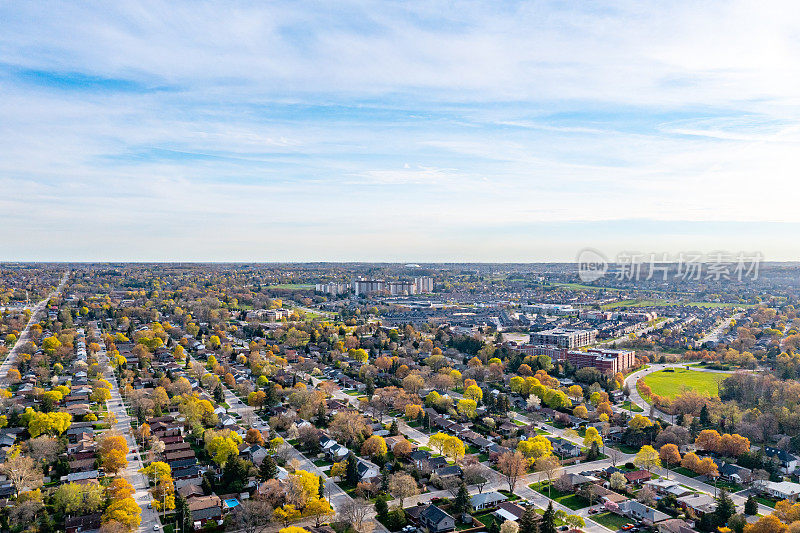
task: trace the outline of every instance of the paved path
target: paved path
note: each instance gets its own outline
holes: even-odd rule
[[[62,278],[56,289],[34,306],[29,320],[25,328],[21,333],[18,339],[0,366],[0,379],[5,385],[7,382],[7,373],[15,362],[19,351],[28,341],[30,329],[34,324],[38,323],[41,314],[50,300],[61,292],[69,277],[69,271],[67,271]]]
[[[131,418],[127,413],[119,389],[119,384],[110,366],[105,348],[101,343],[101,349],[98,353],[98,360],[104,371],[104,377],[112,384],[111,397],[106,403],[108,409],[116,415],[117,422],[114,427],[124,435],[128,443],[129,451],[127,456],[128,466],[123,472],[123,476],[132,484],[135,490],[134,498],[142,510],[139,532],[152,531],[155,525],[161,530],[161,522],[156,510],[148,507],[152,500],[150,493],[148,479],[138,471],[145,466],[141,457],[139,448],[134,438],[130,422]]]

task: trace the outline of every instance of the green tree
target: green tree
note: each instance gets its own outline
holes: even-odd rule
[[[268,454],[263,460],[260,466],[259,470],[259,474],[260,478],[264,481],[271,479],[275,479],[277,475],[277,466],[274,459]]]
[[[720,526],[726,525],[728,521],[736,512],[735,506],[727,491],[723,488],[719,493],[717,497],[717,505],[714,514],[717,520],[717,525]]]
[[[539,515],[534,511],[534,506],[530,505],[524,508],[525,509],[518,522],[519,526],[518,533],[538,533]]]
[[[553,508],[552,502],[551,500],[545,512],[542,516],[540,533],[556,533],[555,522],[555,512]]]
[[[753,516],[758,514],[758,504],[756,500],[752,494],[747,497],[744,507],[744,513],[749,516]]]
[[[346,475],[345,475],[347,483],[352,486],[356,486],[359,480],[358,469],[358,463],[355,455],[351,453],[347,458],[346,469]]]
[[[462,482],[460,486],[457,494],[453,503],[452,508],[453,512],[459,515],[468,512],[470,507],[470,497],[467,488],[466,484]]]

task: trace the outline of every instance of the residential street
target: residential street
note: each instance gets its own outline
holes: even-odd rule
[[[44,310],[49,300],[59,294],[65,285],[69,277],[69,270],[65,273],[56,289],[34,306],[29,320],[25,328],[20,334],[18,339],[0,366],[0,380],[3,384],[7,384],[7,373],[16,360],[19,349],[27,343],[30,329],[35,324],[40,320],[41,314]]]
[[[136,491],[134,497],[136,501],[142,509],[140,532],[153,531],[155,525],[161,530],[161,522],[156,510],[148,507],[152,499],[148,489],[148,479],[138,471],[144,466],[139,449],[132,432],[130,423],[131,417],[127,414],[116,377],[111,369],[105,348],[101,342],[101,349],[98,353],[98,360],[104,370],[104,376],[112,385],[111,396],[106,404],[109,411],[113,412],[117,418],[117,422],[114,427],[124,435],[128,443],[129,449],[128,458],[128,465],[122,474],[133,486]]]

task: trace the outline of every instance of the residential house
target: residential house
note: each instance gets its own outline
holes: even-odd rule
[[[501,502],[506,501],[508,498],[504,495],[495,491],[476,494],[470,497],[470,506],[473,511],[477,511],[490,508],[495,507]]]
[[[658,533],[697,533],[686,521],[679,519],[668,519],[658,523]]]
[[[752,470],[741,466],[729,463],[724,463],[718,467],[718,471],[722,480],[740,484],[748,484],[752,482],[753,474]]]
[[[220,498],[213,494],[208,496],[193,497],[188,500],[188,503],[192,521],[195,529],[199,529],[203,527],[205,523],[212,520],[215,521],[221,520],[222,516],[222,506]]]
[[[713,496],[703,493],[692,493],[677,499],[679,505],[684,511],[691,510],[696,514],[700,516],[705,515],[703,514],[714,512],[716,508],[716,502]]]
[[[635,471],[626,472],[622,475],[624,475],[628,483],[639,486],[651,479],[651,473],[645,470],[637,470]]]
[[[424,506],[417,516],[420,527],[428,529],[432,533],[440,533],[455,530],[455,520],[451,515],[444,511],[434,504]]]
[[[620,512],[629,517],[636,520],[641,521],[649,525],[653,525],[668,519],[669,515],[650,507],[635,500],[627,500],[620,503],[619,506]]]
[[[799,461],[798,457],[784,450],[765,445],[764,450],[765,456],[778,461],[781,471],[786,474],[791,474],[797,470]]]
[[[779,500],[790,500],[795,501],[800,493],[800,484],[786,481],[775,482],[763,480],[757,480],[753,485],[756,490],[773,498]]]

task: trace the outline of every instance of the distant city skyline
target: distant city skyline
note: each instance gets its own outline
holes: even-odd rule
[[[800,44],[795,35],[800,16],[792,3],[526,2],[340,2],[325,4],[298,1],[265,4],[173,2],[0,3],[0,238],[5,261],[304,261],[479,262],[574,261],[581,248],[593,247],[612,257],[620,252],[757,251],[768,261],[800,260],[797,170],[800,166]]]

